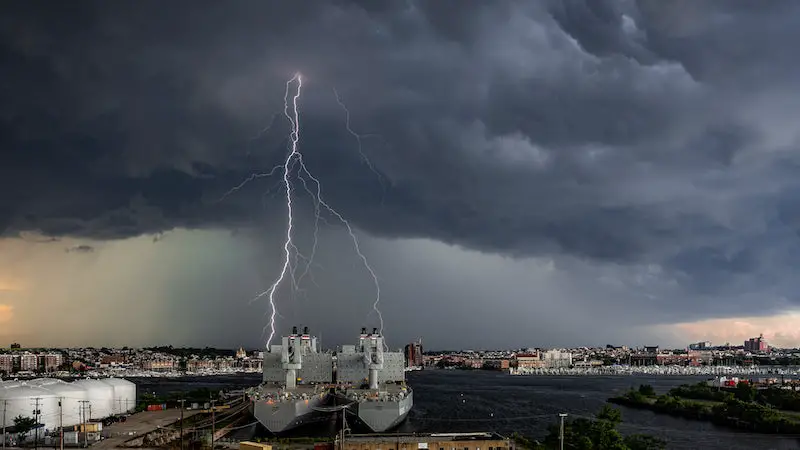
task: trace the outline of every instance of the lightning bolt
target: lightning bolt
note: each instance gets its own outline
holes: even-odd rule
[[[377,294],[371,306],[379,321],[381,334],[383,333],[384,321],[379,307],[381,299],[381,291],[378,277],[361,250],[358,238],[349,221],[323,198],[322,185],[319,179],[312,174],[305,164],[302,154],[299,149],[300,133],[300,116],[297,103],[302,91],[302,77],[299,73],[286,82],[283,112],[291,127],[289,136],[288,153],[282,164],[277,165],[267,172],[261,173],[254,173],[222,195],[218,201],[222,201],[256,179],[269,177],[278,172],[282,172],[282,182],[285,192],[287,219],[286,233],[283,248],[283,261],[280,272],[269,288],[252,298],[250,304],[264,297],[268,298],[270,306],[268,323],[264,328],[264,335],[269,328],[268,347],[276,334],[276,316],[278,316],[276,301],[276,292],[288,277],[291,281],[292,293],[299,291],[303,279],[308,275],[316,285],[311,268],[314,263],[318,241],[319,221],[327,223],[322,214],[323,210],[337,219],[346,229],[352,241],[356,253],[372,279]],[[294,185],[292,181],[293,176],[300,180],[304,189],[313,199],[315,220],[312,250],[308,257],[302,255],[294,242]],[[372,172],[380,178],[379,174],[363,152],[361,140],[363,135],[355,134],[350,125],[350,113],[334,88],[337,102],[346,112],[346,130],[357,139],[359,153]],[[305,267],[299,276],[295,275],[300,258],[306,262]],[[259,135],[269,130],[273,126],[271,122]],[[293,85],[297,87],[289,99]]]
[[[362,139],[371,136],[381,137],[377,134],[359,134],[354,131],[351,126],[351,115],[349,110],[346,105],[342,100],[336,88],[332,88],[337,104],[342,108],[345,113],[345,127],[349,134],[353,136],[356,140],[359,154],[362,160],[376,176],[382,188],[382,196],[386,194],[386,189],[383,178],[379,172],[374,167],[372,163],[363,150]],[[382,197],[381,202],[382,206],[384,199]]]

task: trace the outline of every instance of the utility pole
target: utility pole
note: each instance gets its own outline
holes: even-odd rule
[[[88,429],[86,425],[86,405],[90,402],[87,400],[80,400],[81,406],[80,410],[81,418],[81,427],[78,429],[82,429],[84,434],[84,447],[88,447],[88,435],[87,431]]]
[[[3,420],[2,427],[3,425],[2,442],[2,449],[5,450],[6,446],[6,420],[7,404],[7,400],[3,400]]]
[[[345,434],[347,427],[346,417],[347,409],[348,405],[346,405],[341,409],[342,415],[342,427],[340,439],[340,449],[343,450],[345,449],[345,438],[346,434]]]
[[[184,404],[185,400],[184,399],[180,399],[179,401],[181,406],[180,425],[180,449],[183,450],[184,434],[184,426],[183,422],[184,418]]]
[[[64,445],[63,438],[63,409],[62,404],[63,398],[59,398],[58,407],[59,405],[59,426],[60,446],[60,450],[63,450],[63,443]]]
[[[564,413],[559,413],[560,423],[560,431],[559,435],[560,445],[560,450],[564,450],[564,421],[568,414]]]
[[[212,414],[212,426],[211,445],[211,449],[213,450],[214,449],[215,425],[215,405],[216,401],[215,400],[211,400]]]
[[[34,408],[33,412],[35,421],[35,437],[34,448],[38,450],[39,438],[39,421],[40,409],[39,409],[41,398],[36,397],[38,398],[34,398]]]

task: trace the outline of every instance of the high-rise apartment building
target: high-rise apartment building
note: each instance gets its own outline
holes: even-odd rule
[[[420,366],[420,367],[424,365],[423,356],[423,350],[422,346],[421,341],[417,342],[411,343],[405,346],[406,367],[409,367]]]

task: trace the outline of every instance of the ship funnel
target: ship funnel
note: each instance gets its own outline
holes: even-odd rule
[[[307,334],[309,333],[309,329],[308,326],[305,326],[303,330],[303,334]]]
[[[292,329],[292,334],[295,335],[297,334],[297,326],[293,326]]]
[[[377,332],[377,328],[373,328],[372,334],[375,335],[379,334]]]
[[[362,327],[361,330],[361,334],[364,335],[366,334],[366,327]]]

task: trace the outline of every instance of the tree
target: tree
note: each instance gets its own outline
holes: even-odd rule
[[[741,401],[746,402],[750,402],[754,401],[757,393],[756,389],[748,383],[743,381],[739,381],[736,386],[735,394],[735,398]]]
[[[622,418],[621,411],[606,404],[601,409],[596,416],[598,420],[609,422],[615,426],[622,422]]]
[[[21,440],[24,440],[25,436],[36,426],[36,419],[28,417],[24,417],[21,415],[13,419],[14,424],[14,428],[20,436]]]
[[[578,418],[566,422],[564,432],[565,448],[584,450],[661,450],[665,448],[665,442],[653,436],[643,435],[634,435],[625,437],[615,428],[622,420],[621,411],[606,404],[597,414],[595,419]],[[560,430],[558,425],[549,427],[549,432],[540,448],[545,449],[560,449]]]
[[[651,385],[647,384],[644,384],[639,386],[639,393],[647,397],[652,397],[656,396],[656,393],[654,389]]]

